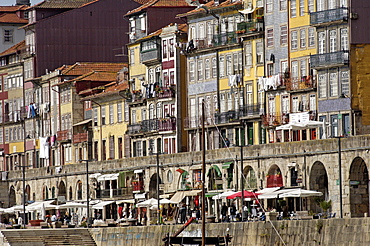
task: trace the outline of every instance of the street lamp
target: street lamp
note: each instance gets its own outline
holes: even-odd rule
[[[339,178],[339,189],[340,209],[340,218],[343,218],[343,212],[342,195],[343,197],[342,190],[342,170],[341,153],[341,138],[343,138],[343,136],[338,136],[334,138],[337,138],[338,140],[338,160]]]
[[[87,203],[87,226],[88,228],[91,227],[90,213],[89,208],[90,191],[89,190],[89,172],[88,165],[89,161],[94,161],[92,160],[80,160],[82,159],[78,160],[81,162],[84,161],[86,164],[86,181],[87,187],[86,189],[87,193],[86,197]]]
[[[16,163],[15,161],[15,167],[17,167],[22,168],[22,172],[23,188],[23,227],[25,230],[26,226],[26,203],[25,188],[26,190],[25,185],[25,169],[26,167],[30,167],[32,165],[18,165],[17,161]]]

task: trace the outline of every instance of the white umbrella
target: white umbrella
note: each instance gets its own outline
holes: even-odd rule
[[[300,189],[296,189],[279,195],[280,198],[289,197],[308,197],[321,196],[324,194],[321,192],[310,190]]]
[[[160,200],[160,204],[176,204],[178,203],[165,198],[164,198]]]
[[[227,191],[225,192],[224,192],[220,194],[216,195],[212,197],[213,200],[224,199],[225,199],[229,196],[238,193],[234,191]]]
[[[143,201],[143,202],[137,204],[137,207],[150,207],[154,205],[157,205],[158,204],[158,200],[153,198],[151,198],[151,199]]]
[[[68,203],[59,206],[60,209],[67,208],[84,208],[88,205],[82,203],[74,202],[66,202]]]

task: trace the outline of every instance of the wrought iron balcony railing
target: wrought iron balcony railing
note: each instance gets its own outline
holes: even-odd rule
[[[313,25],[318,25],[333,22],[340,22],[347,21],[348,19],[348,9],[343,7],[335,9],[332,9],[321,11],[310,13],[310,24]]]
[[[310,58],[311,64],[311,68],[317,68],[330,67],[342,65],[345,65],[349,63],[349,51],[337,51],[339,52],[335,52],[322,54],[311,55]]]
[[[310,76],[294,77],[287,81],[286,86],[287,90],[289,91],[304,90],[309,89],[316,88],[316,77],[314,76],[312,76],[308,75]]]

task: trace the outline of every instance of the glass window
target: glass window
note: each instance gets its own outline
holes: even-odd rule
[[[267,47],[273,47],[274,43],[274,35],[273,30],[274,29],[270,28],[266,30],[267,34]]]
[[[198,60],[198,64],[197,68],[198,72],[197,76],[197,80],[203,80],[203,62],[202,60]]]
[[[273,0],[266,0],[266,13],[270,13],[273,12]]]
[[[315,29],[313,28],[309,28],[308,31],[308,43],[309,47],[311,47],[315,46]]]
[[[284,25],[280,27],[280,45],[282,46],[287,45],[288,38],[288,34],[287,25]]]
[[[343,51],[344,49],[345,51],[349,49],[348,46],[349,46],[348,43],[348,29],[346,28],[342,28],[341,30],[340,28],[340,33],[341,39],[340,37],[341,43],[340,49]]]
[[[305,48],[306,46],[306,29],[301,29],[300,32],[300,48]]]
[[[227,76],[232,74],[232,57],[231,55],[227,55],[226,58],[226,74]]]
[[[326,74],[319,74],[318,77],[318,90],[319,98],[325,98],[327,97],[327,93],[326,78]]]
[[[279,5],[280,11],[286,10],[287,8],[287,0],[279,0]]]
[[[296,17],[296,1],[298,0],[291,0],[290,10],[291,16],[292,18]]]
[[[189,65],[189,80],[191,81],[195,81],[195,64],[194,62],[190,62]]]
[[[219,59],[219,69],[220,69],[219,73],[220,77],[224,77],[225,75],[224,57],[222,56],[220,56]]]
[[[205,61],[205,79],[210,79],[211,75],[210,70],[210,61],[211,60],[207,59]]]
[[[298,47],[298,35],[297,31],[292,31],[291,34],[291,48],[292,50],[296,50]]]
[[[335,30],[331,30],[329,31],[330,47],[330,52],[336,52],[337,50],[337,31]]]
[[[299,5],[300,12],[300,16],[304,16],[305,12],[305,6],[304,5],[305,1],[304,0],[300,0],[299,3],[300,7]]]
[[[330,73],[329,78],[330,93],[330,97],[337,97],[338,95],[338,77],[336,72],[332,72],[334,73]]]
[[[342,72],[341,73],[341,93],[344,95],[349,95],[349,73],[348,71],[344,71]]]
[[[217,77],[217,60],[214,56],[214,58],[212,58],[212,76],[213,78]]]
[[[252,45],[250,42],[246,44],[245,47],[245,57],[246,55],[245,60],[246,58],[245,62],[245,65],[248,66],[252,66]]]
[[[257,64],[259,64],[263,63],[264,59],[263,52],[264,52],[263,47],[263,43],[261,42],[257,42],[256,45],[257,60]]]
[[[324,54],[326,51],[326,36],[325,32],[319,32],[318,35],[318,50],[319,54]]]

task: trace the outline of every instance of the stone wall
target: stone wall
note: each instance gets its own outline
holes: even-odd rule
[[[338,245],[355,246],[370,245],[370,218],[359,218],[357,219],[333,219],[295,220],[267,222],[248,222],[242,223],[238,222],[232,223],[216,223],[206,224],[206,236],[224,236],[229,228],[229,234],[233,237],[230,246],[238,245],[239,246],[262,246],[283,245],[290,246],[303,245],[307,246],[320,245]],[[168,232],[171,235],[181,227],[180,225],[169,225],[165,226],[146,226],[148,227],[137,226],[133,227],[99,228],[89,229],[98,246],[123,246],[127,245],[143,246],[154,245],[158,246],[163,245],[162,239]],[[191,224],[180,236],[194,237],[196,236],[201,237],[201,224]]]

